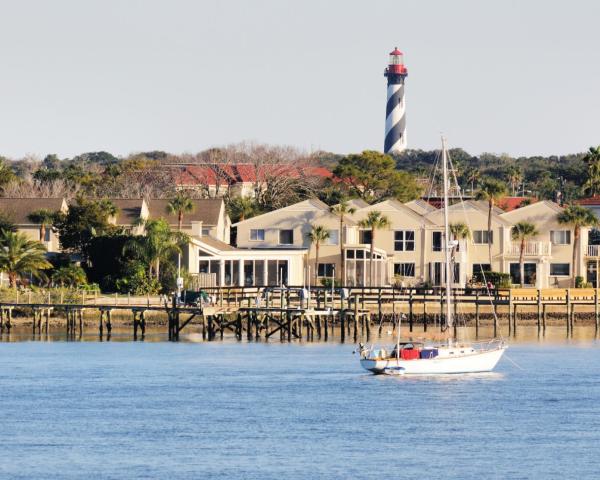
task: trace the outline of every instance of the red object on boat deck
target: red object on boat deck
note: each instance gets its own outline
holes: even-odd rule
[[[420,350],[416,349],[404,349],[402,350],[401,351],[401,358],[404,360],[410,360],[419,359],[420,357]]]

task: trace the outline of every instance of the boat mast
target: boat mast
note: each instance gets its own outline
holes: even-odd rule
[[[451,254],[450,238],[449,217],[448,209],[449,205],[448,196],[448,187],[449,183],[448,178],[448,163],[446,141],[442,135],[442,153],[443,175],[443,188],[444,200],[443,204],[444,218],[444,240],[445,262],[445,284],[446,300],[445,304],[446,314],[446,324],[447,328],[451,328],[453,326],[453,322],[451,306],[451,285],[452,281]]]

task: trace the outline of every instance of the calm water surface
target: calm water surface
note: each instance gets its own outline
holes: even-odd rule
[[[511,346],[507,355],[524,370],[503,359],[494,374],[432,378],[400,378],[376,376],[361,372],[351,344],[328,343],[298,344],[217,342],[213,343],[119,342],[20,342],[0,344],[0,442],[2,446],[1,479],[167,478],[172,479],[300,479],[485,478],[600,478],[600,344],[591,340],[533,342],[528,340]]]

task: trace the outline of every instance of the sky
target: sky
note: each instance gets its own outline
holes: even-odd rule
[[[407,133],[409,148],[437,149],[443,132],[450,147],[462,147],[471,153],[492,152],[519,156],[575,153],[600,143],[600,39],[598,31],[600,4],[597,0],[485,0],[329,0],[160,0],[0,0],[0,154],[14,158],[55,153],[64,158],[84,152],[104,150],[120,156],[147,149],[183,153],[244,141],[291,145],[307,151],[324,150],[341,153],[383,148],[385,118],[386,82],[383,73],[390,51],[397,45],[404,53],[409,75],[406,81]]]

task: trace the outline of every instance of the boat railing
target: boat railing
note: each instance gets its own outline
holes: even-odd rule
[[[506,344],[505,340],[500,338],[492,338],[494,339],[480,341],[471,343],[471,346],[476,350],[483,351],[496,350],[502,347]]]

